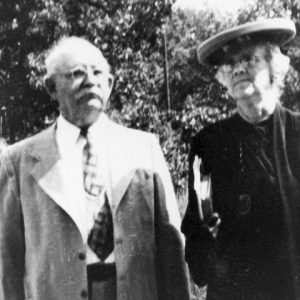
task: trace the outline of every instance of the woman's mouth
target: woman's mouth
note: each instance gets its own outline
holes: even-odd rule
[[[250,80],[248,78],[244,78],[242,79],[236,80],[233,85],[234,88],[238,85],[240,84],[247,83],[247,82],[250,83]]]

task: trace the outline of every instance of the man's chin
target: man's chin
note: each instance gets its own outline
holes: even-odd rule
[[[87,106],[97,110],[102,110],[103,107],[102,102],[102,101],[97,98],[94,98],[87,100],[86,104]]]
[[[82,111],[79,118],[78,119],[77,125],[78,127],[82,127],[89,126],[96,122],[103,111],[102,106],[97,107],[97,108],[93,105],[88,105],[88,107],[86,106],[84,110],[85,111]]]

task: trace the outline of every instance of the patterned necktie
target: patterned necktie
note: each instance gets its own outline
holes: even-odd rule
[[[105,202],[100,211],[97,215],[94,225],[89,235],[88,240],[88,244],[90,247],[96,254],[101,261],[103,261],[110,255],[114,248],[113,229],[112,215],[110,207],[106,195],[105,196]]]
[[[86,139],[86,143],[83,150],[83,154],[84,162],[83,166],[84,184],[85,191],[88,199],[94,200],[98,199],[103,188],[103,184],[100,179],[98,175],[98,160],[97,155],[93,147],[93,143],[92,142],[91,137],[86,128],[81,130],[81,135]]]
[[[113,224],[112,215],[109,203],[106,194],[104,193],[105,200],[103,205],[97,215],[94,221],[94,225],[88,237],[88,244],[90,247],[96,254],[101,261],[105,260],[113,250],[114,246],[113,231]],[[98,175],[98,169],[97,167],[98,163],[97,156],[94,150],[90,135],[86,129],[82,129],[81,133],[86,139],[86,144],[83,150],[84,164],[84,186],[87,199],[93,201],[99,201],[100,195],[103,190],[104,186],[100,179]]]

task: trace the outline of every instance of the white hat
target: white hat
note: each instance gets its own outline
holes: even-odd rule
[[[269,19],[261,20],[240,25],[230,29],[225,30],[213,36],[202,43],[198,49],[197,52],[198,59],[201,64],[211,66],[221,65],[225,54],[223,47],[239,38],[247,36],[250,40],[257,41],[264,41],[273,43],[281,46],[292,40],[296,34],[295,24],[290,19],[282,18]]]

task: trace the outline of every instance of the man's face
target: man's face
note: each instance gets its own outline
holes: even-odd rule
[[[71,123],[79,127],[89,126],[97,120],[100,114],[105,108],[110,95],[113,83],[113,78],[109,71],[108,65],[97,48],[92,46],[85,49],[72,50],[60,56],[58,66],[54,75],[55,91],[53,96],[59,101],[61,113]]]
[[[232,54],[227,54],[225,62],[219,69],[217,75],[217,79],[227,88],[230,95],[237,101],[241,100],[258,99],[266,92],[272,88],[270,72],[270,66],[265,57],[265,48],[262,46],[248,46]]]

